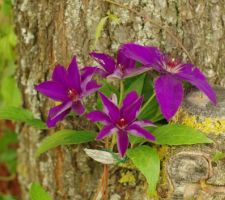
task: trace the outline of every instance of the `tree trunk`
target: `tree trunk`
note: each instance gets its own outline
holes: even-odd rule
[[[67,66],[73,54],[77,55],[80,66],[94,63],[88,57],[89,52],[94,49],[95,29],[101,18],[106,16],[109,11],[120,18],[122,24],[107,23],[96,50],[114,54],[121,43],[132,41],[158,46],[164,50],[182,58],[187,59],[186,55],[176,40],[168,33],[168,29],[178,38],[189,53],[195,65],[201,68],[208,77],[212,83],[225,86],[225,70],[224,66],[225,60],[225,36],[224,32],[225,17],[224,13],[225,5],[223,0],[198,1],[192,0],[187,1],[183,0],[124,0],[116,1],[140,11],[141,15],[130,11],[126,8],[99,0],[41,0],[37,1],[15,0],[14,5],[15,25],[18,41],[18,69],[17,78],[23,95],[24,107],[30,109],[36,117],[46,118],[48,109],[53,104],[34,90],[34,85],[48,79],[55,64],[59,63]],[[103,167],[86,156],[82,145],[58,148],[49,152],[36,161],[34,157],[35,150],[42,139],[55,131],[42,131],[20,124],[19,129],[20,147],[18,151],[18,171],[24,200],[28,200],[28,189],[31,182],[38,181],[42,183],[51,194],[54,200],[66,200],[93,199],[102,173]],[[214,192],[206,193],[198,183],[202,179],[206,180],[213,185],[211,190],[224,190],[214,185],[225,185],[225,179],[224,162],[220,161],[216,162],[214,168],[208,156],[217,150],[224,151],[224,135],[211,136],[217,140],[216,145],[197,145],[186,147],[173,148],[168,150],[168,155],[163,162],[164,169],[158,190],[160,199],[183,199],[183,195],[188,195],[187,191],[191,190],[195,193],[201,191],[201,195],[207,195],[202,199],[224,199],[225,197],[217,197],[213,198]],[[124,168],[112,169],[110,174],[109,189],[109,199],[114,200],[118,199],[141,200],[146,198],[144,180],[137,172]],[[81,126],[90,126],[85,119],[76,119],[76,121],[66,120],[57,127],[57,129],[64,127],[77,129]],[[190,115],[201,116],[205,119],[210,114],[207,107],[202,107],[201,102],[194,106],[200,109],[199,113],[193,109]],[[119,183],[123,173],[132,172],[136,182]],[[225,115],[223,108],[225,102],[223,98],[218,106],[222,111],[221,117],[214,113],[211,117],[218,117],[220,121]],[[182,123],[186,122],[179,115],[182,111],[180,111],[176,120]],[[188,170],[193,170],[193,176],[188,177]],[[211,170],[217,174],[211,178]],[[210,132],[218,132],[217,128]],[[192,109],[192,103],[187,107]]]

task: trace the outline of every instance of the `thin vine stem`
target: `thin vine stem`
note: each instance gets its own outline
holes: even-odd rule
[[[124,93],[124,84],[122,80],[120,82],[120,92],[119,103],[119,107],[121,104],[123,99]]]
[[[141,109],[139,116],[140,118],[142,114],[149,105],[154,98],[155,97],[155,93],[152,94],[152,95],[144,105]]]
[[[149,22],[153,25],[162,29],[165,30],[166,33],[173,38],[176,42],[182,49],[188,57],[191,62],[193,63],[193,60],[190,55],[188,51],[184,46],[182,43],[174,33],[167,28],[165,27],[161,24],[160,23],[153,20],[147,15],[144,14],[136,10],[125,5],[119,3],[112,0],[103,0],[101,1],[106,2],[114,5],[125,9],[135,14],[140,17],[145,18],[143,19]]]

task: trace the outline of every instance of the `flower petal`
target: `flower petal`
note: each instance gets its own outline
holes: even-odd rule
[[[148,131],[136,124],[134,124],[130,125],[127,129],[128,132],[129,130],[129,133],[139,137],[143,137],[148,140],[154,141],[155,139],[154,135],[153,135]]]
[[[106,76],[108,80],[109,79],[122,79],[123,77],[123,72],[118,68],[116,68],[114,72],[110,74],[109,74]]]
[[[99,133],[96,138],[98,140],[100,140],[106,137],[107,136],[108,136],[116,132],[117,130],[117,128],[112,124],[108,125],[107,125],[103,127]]]
[[[153,67],[157,70],[160,70],[163,60],[162,54],[159,49],[155,47],[145,46],[140,45],[133,43],[126,43],[128,44],[124,44],[119,48],[122,50],[123,54],[127,56],[127,57],[135,60],[147,66]]]
[[[121,157],[124,157],[125,154],[129,145],[128,133],[125,131],[120,129],[118,130],[117,139],[117,145],[119,153],[120,153]]]
[[[58,121],[59,121],[63,120],[66,116],[71,110],[72,102],[67,102],[63,103],[50,109],[47,121],[47,125],[50,129],[50,127],[54,127]]]
[[[138,98],[138,99],[123,110],[121,108],[121,114],[124,118],[125,120],[128,124],[132,122],[136,119],[140,109],[143,101],[143,97],[142,97]]]
[[[95,92],[103,86],[101,85],[100,85],[94,80],[89,81],[86,85],[86,86],[82,84],[82,97],[87,96]]]
[[[81,102],[82,101],[76,101],[78,102],[74,102],[72,106],[73,111],[75,111],[78,115],[82,115],[85,111],[85,108]]]
[[[198,68],[191,64],[183,64],[185,65],[181,66],[181,70],[175,75],[178,77],[189,82],[195,86],[200,90],[201,90],[215,105],[217,101],[215,92],[209,84],[206,78]]]
[[[100,53],[93,52],[89,54],[93,57],[91,58],[94,58],[108,73],[112,74],[115,69],[116,64],[114,60],[111,56],[107,55],[108,54]]]
[[[90,80],[94,74],[98,74],[102,76],[104,73],[105,75],[105,71],[97,67],[87,66],[81,69],[82,74],[81,77],[82,81],[83,81],[88,78]]]
[[[120,112],[117,106],[109,99],[102,93],[99,93],[101,97],[104,108],[104,109],[106,113],[115,124],[119,119],[120,117]]]
[[[104,112],[98,111],[93,111],[91,112],[86,115],[87,119],[91,120],[93,122],[98,122],[98,121],[106,125],[106,124],[110,124],[111,122],[109,118]]]
[[[132,123],[141,127],[153,126],[157,126],[153,124],[154,123],[149,120],[139,120],[141,121],[136,121]]]
[[[70,64],[67,70],[68,72],[68,79],[70,86],[71,87],[75,89],[76,91],[80,93],[81,91],[81,79],[77,63],[75,55],[72,59]]]
[[[128,78],[131,77],[136,76],[147,71],[151,70],[151,68],[142,66],[140,67],[137,68],[137,67],[125,69],[124,76],[124,78]]]
[[[122,103],[121,111],[122,110],[123,110],[127,108],[128,107],[138,99],[138,95],[136,91],[132,91],[128,93],[124,99]]]
[[[125,56],[125,54],[124,54],[122,49],[119,49],[117,57],[117,66],[120,65],[125,69],[129,68],[133,68],[135,67],[135,63],[136,61],[132,59]]]
[[[59,65],[56,65],[53,71],[52,78],[52,80],[61,84],[65,84],[67,87],[67,84],[66,84],[68,80],[67,79],[67,73],[66,69],[62,66],[58,64]]]
[[[155,81],[154,88],[156,94],[156,98],[159,104],[161,112],[168,121],[172,118],[177,111],[179,107],[181,104],[183,97],[183,90],[182,83],[174,77],[170,75],[162,75]]]
[[[42,83],[36,86],[35,85],[35,89],[44,95],[54,100],[59,101],[67,101],[68,99],[67,92],[65,88],[60,84],[58,82],[52,81],[46,81]]]

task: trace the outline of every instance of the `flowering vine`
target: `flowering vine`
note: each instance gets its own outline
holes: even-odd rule
[[[112,57],[104,53],[93,52],[89,55],[98,63],[98,66],[86,66],[79,70],[75,56],[67,69],[60,65],[56,65],[53,72],[51,80],[41,83],[34,88],[44,95],[60,103],[60,104],[50,109],[48,114],[47,125],[49,128],[54,127],[71,112],[77,113],[76,114],[91,121],[95,124],[98,131],[88,130],[61,130],[43,140],[37,152],[37,156],[50,149],[59,145],[72,144],[78,144],[95,140],[102,140],[106,138],[106,145],[99,150],[85,150],[86,153],[96,160],[105,164],[121,162],[126,162],[127,156],[146,177],[149,183],[149,193],[154,196],[157,182],[157,177],[153,180],[148,178],[152,176],[159,176],[160,164],[159,156],[153,147],[158,144],[179,145],[202,143],[209,143],[213,142],[200,132],[189,127],[173,124],[167,124],[176,113],[182,102],[184,91],[181,81],[186,81],[192,84],[206,95],[213,104],[216,104],[216,97],[215,93],[200,70],[191,63],[184,63],[176,59],[171,58],[155,47],[141,45],[133,43],[122,44],[118,51],[116,60]],[[86,109],[83,99],[96,92],[99,93],[97,102],[101,102],[101,107],[97,104],[92,106],[99,108],[92,111]],[[120,89],[108,82],[109,78],[113,78],[120,83]],[[153,81],[148,75],[156,70],[158,74]],[[98,84],[95,79],[96,75],[103,79],[103,85]],[[156,113],[164,117],[159,118],[155,118]],[[150,163],[150,170],[144,167]],[[181,136],[178,141],[176,135],[179,133]],[[117,150],[113,149],[115,144],[117,144]],[[109,86],[106,90],[104,86]],[[153,103],[155,100],[158,104]]]

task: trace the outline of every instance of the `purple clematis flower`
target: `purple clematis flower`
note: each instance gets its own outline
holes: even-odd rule
[[[104,94],[100,93],[103,105],[104,110],[103,112],[99,111],[94,111],[87,114],[87,118],[94,122],[98,121],[105,125],[101,130],[96,139],[99,140],[116,132],[117,134],[117,144],[119,153],[123,157],[125,154],[129,144],[128,133],[132,134],[136,136],[143,137],[148,140],[155,140],[155,137],[148,131],[143,128],[149,126],[154,126],[152,122],[147,120],[139,121],[137,120],[137,116],[142,104],[143,97],[138,97],[137,93],[133,91],[127,94],[122,103],[122,107],[118,107],[115,98],[112,100],[106,97]]]
[[[77,114],[81,115],[84,113],[85,109],[82,103],[82,98],[89,95],[97,90],[102,86],[97,84],[96,80],[92,80],[93,73],[89,72],[84,72],[81,76],[80,74],[76,60],[76,57],[73,57],[71,62],[67,70],[61,65],[56,65],[53,72],[52,76],[52,80],[44,82],[34,87],[35,89],[44,95],[56,101],[62,102],[61,104],[50,109],[47,121],[47,127],[54,127],[58,121],[63,120],[67,114],[69,114],[71,110],[75,111]]]
[[[174,59],[169,58],[166,54],[161,53],[159,49],[154,47],[144,46],[132,43],[121,45],[121,49],[126,56],[140,62],[144,65],[152,68],[160,73],[160,76],[155,80],[154,87],[156,98],[159,104],[162,113],[167,120],[170,120],[177,111],[182,102],[183,96],[183,90],[182,81],[187,81],[198,88],[200,90],[216,105],[216,94],[207,81],[207,80],[200,70],[195,66],[193,64],[183,63]]]
[[[103,53],[99,53],[93,52],[90,54],[101,66],[101,68],[97,67],[87,67],[83,69],[86,71],[95,71],[95,73],[99,74],[104,77],[110,78],[114,78],[123,79],[129,77],[135,76],[149,70],[149,68],[147,67],[136,67],[135,64],[136,61],[130,58],[129,59],[124,55],[122,51],[119,50],[117,57],[117,61],[115,61],[112,57],[108,55]]]

